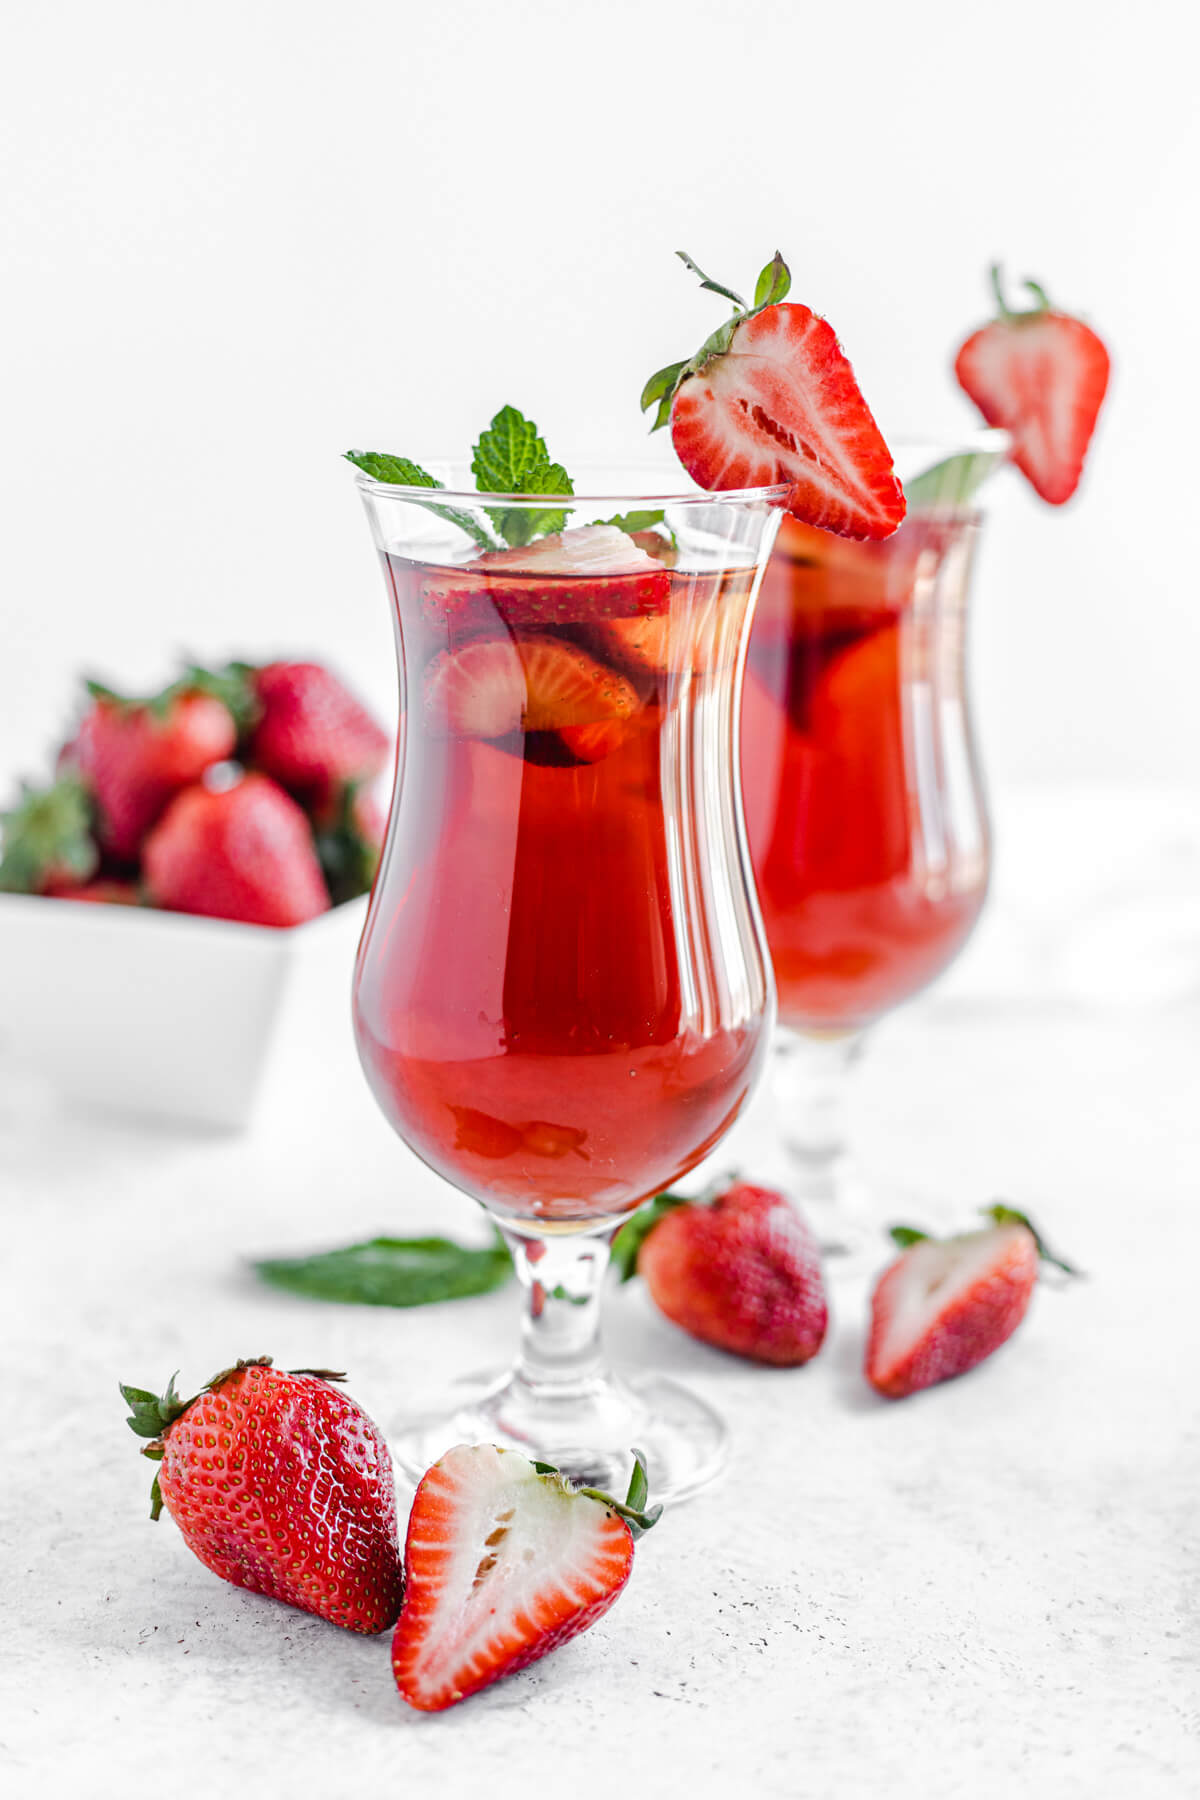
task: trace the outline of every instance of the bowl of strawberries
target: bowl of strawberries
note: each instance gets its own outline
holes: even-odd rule
[[[77,720],[47,780],[27,783],[0,822],[0,1060],[42,1078],[70,1101],[232,1129],[246,1124],[258,1094],[280,1008],[298,968],[321,968],[346,986],[382,841],[384,815],[376,791],[392,753],[389,736],[338,676],[315,660],[186,666],[170,684],[151,696],[130,697],[88,681]]]

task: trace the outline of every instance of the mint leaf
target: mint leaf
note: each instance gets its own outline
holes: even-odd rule
[[[958,508],[971,500],[981,485],[1003,459],[1000,451],[979,451],[963,453],[944,459],[903,485],[909,512],[935,507]]]
[[[439,490],[444,485],[408,458],[394,456],[389,453],[350,451],[344,457],[371,478],[382,483]],[[429,502],[427,509],[465,532],[483,550],[494,550],[496,545],[489,532],[474,515],[459,509]]]
[[[474,448],[471,468],[481,493],[540,494],[573,494],[573,484],[563,465],[553,462],[535,424],[512,406],[506,406],[496,414]],[[506,543],[514,547],[523,546],[538,537],[562,530],[567,514],[561,509],[489,508],[487,514]]]
[[[306,1257],[263,1259],[253,1264],[260,1277],[271,1285],[305,1297],[350,1304],[408,1307],[483,1294],[505,1283],[512,1273],[511,1257],[498,1233],[492,1245],[481,1249],[469,1248],[442,1237],[403,1239],[384,1237]]]
[[[633,511],[623,514],[615,515],[608,519],[597,523],[616,528],[628,534],[649,530],[664,523],[665,517],[664,510],[653,510]]]

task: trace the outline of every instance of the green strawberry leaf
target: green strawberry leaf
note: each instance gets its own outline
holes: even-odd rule
[[[778,250],[771,262],[763,268],[758,277],[755,290],[753,311],[758,311],[782,301],[791,289],[791,273]]]
[[[653,1230],[667,1214],[679,1207],[696,1203],[685,1196],[665,1192],[656,1196],[632,1214],[616,1235],[612,1245],[611,1264],[623,1284],[637,1273],[637,1261],[642,1245]]]
[[[625,1502],[620,1502],[602,1490],[587,1487],[576,1490],[605,1504],[626,1522],[635,1538],[639,1537],[657,1523],[664,1509],[661,1504],[646,1508],[649,1487],[646,1463],[642,1452],[636,1448],[632,1450],[634,1465]]]
[[[258,1260],[253,1265],[260,1277],[269,1284],[304,1297],[349,1304],[409,1307],[484,1294],[504,1284],[512,1273],[511,1257],[498,1232],[491,1246],[471,1249],[442,1237],[403,1239],[381,1237],[346,1247],[302,1257]]]
[[[998,1202],[982,1210],[983,1216],[998,1225],[1020,1224],[1032,1234],[1040,1259],[1058,1269],[1068,1277],[1080,1278],[1084,1275],[1082,1270],[1051,1251],[1041,1233],[1026,1214],[1004,1203]]]
[[[740,295],[733,290],[709,278],[688,253],[677,250],[676,255],[690,271],[699,277],[701,288],[718,294],[730,300],[741,313],[746,312],[746,304]]]
[[[903,1250],[911,1247],[918,1242],[929,1241],[931,1235],[915,1228],[900,1225],[889,1227],[888,1233],[895,1245]]]
[[[83,885],[97,870],[100,855],[92,836],[93,810],[90,796],[77,776],[67,773],[43,789],[22,782],[18,804],[0,815],[3,848],[0,854],[0,892],[38,893],[50,878],[68,879]]]
[[[344,457],[372,479],[387,484],[436,489],[442,488],[443,484],[409,459],[385,453],[351,450]],[[492,550],[497,547],[486,527],[474,515],[463,510],[430,502],[420,502],[431,512],[462,529],[482,550]]]
[[[338,800],[336,814],[330,821],[314,825],[314,844],[333,906],[339,906],[370,891],[378,868],[382,848],[363,832],[356,810],[358,784],[350,783],[344,787]]]

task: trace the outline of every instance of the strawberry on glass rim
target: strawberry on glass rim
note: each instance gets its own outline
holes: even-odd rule
[[[991,267],[990,276],[999,311],[996,318],[971,334],[960,347],[954,365],[956,378],[990,425],[1002,427],[1011,434],[1011,459],[1046,503],[1061,506],[1075,493],[1109,380],[1110,358],[1103,341],[1083,320],[1053,308],[1041,283],[1024,280],[1035,304],[1022,310],[1009,307],[1003,291],[1001,266]]]
[[[709,279],[685,252],[676,252],[705,288],[732,301],[734,316],[710,336],[692,358],[666,366],[649,379],[640,398],[643,411],[658,403],[653,431],[669,423],[674,448],[687,471],[706,490],[727,490],[789,482],[786,509],[804,523],[854,539],[885,539],[897,529],[905,515],[905,498],[891,456],[832,327],[805,305],[786,301],[791,275],[779,252],[758,276],[752,308],[735,291]]]

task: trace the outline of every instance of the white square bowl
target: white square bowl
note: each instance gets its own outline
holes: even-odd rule
[[[141,908],[0,894],[0,1064],[45,1079],[63,1098],[92,1107],[230,1129],[247,1124],[262,1080],[285,991],[298,974],[341,985],[348,1011],[353,960],[366,913],[366,898],[347,903],[302,926],[278,929]]]

